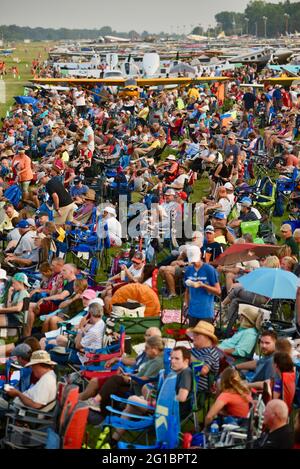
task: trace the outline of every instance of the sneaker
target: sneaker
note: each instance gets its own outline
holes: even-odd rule
[[[89,408],[94,411],[99,413],[101,412],[100,408],[99,401],[94,398],[89,398],[89,399],[85,401]]]
[[[176,294],[172,293],[174,294],[169,294],[167,297],[168,300],[170,300],[177,297],[177,294]]]

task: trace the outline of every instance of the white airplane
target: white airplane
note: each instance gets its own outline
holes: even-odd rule
[[[130,39],[117,37],[116,36],[112,36],[106,35],[104,38],[106,42],[116,43],[120,42],[125,43],[129,43],[130,41]]]

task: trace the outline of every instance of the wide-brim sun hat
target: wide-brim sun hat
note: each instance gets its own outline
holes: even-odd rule
[[[203,321],[199,321],[194,328],[188,329],[187,332],[193,334],[193,333],[200,334],[204,335],[212,339],[215,344],[219,343],[218,342],[218,339],[215,334],[215,327],[211,324],[209,322]]]
[[[51,365],[53,366],[57,364],[56,362],[52,361],[50,356],[49,353],[43,350],[38,350],[32,353],[30,362],[25,365],[25,367],[29,367],[38,364],[42,364]]]

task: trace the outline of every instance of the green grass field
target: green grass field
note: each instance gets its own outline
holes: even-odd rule
[[[7,74],[4,79],[6,96],[5,102],[0,102],[0,117],[5,117],[7,111],[14,102],[13,97],[19,95],[23,95],[24,90],[24,86],[28,81],[29,79],[33,78],[31,74],[31,64],[33,59],[39,58],[42,60],[46,60],[48,53],[48,49],[54,44],[49,42],[34,42],[29,44],[19,43],[15,44],[16,49],[11,56],[5,57],[0,55],[0,60],[6,63]],[[14,78],[10,68],[15,65],[18,67],[19,73],[19,77]],[[14,59],[19,59],[19,63],[15,62]]]

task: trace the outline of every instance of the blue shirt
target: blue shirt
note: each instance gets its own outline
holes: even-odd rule
[[[86,194],[88,190],[88,186],[84,185],[81,187],[77,187],[76,185],[72,185],[70,189],[70,193],[71,197],[79,197]]]
[[[235,350],[232,356],[245,357],[249,357],[253,354],[253,350],[255,346],[257,339],[258,335],[258,331],[254,328],[241,328],[230,338],[223,340],[219,347],[222,350],[227,349],[231,349],[231,348]]]
[[[210,293],[204,288],[199,288],[189,287],[189,305],[188,312],[189,316],[201,319],[204,318],[214,318],[214,294]],[[197,271],[193,265],[188,267],[185,272],[185,282],[189,279],[195,281],[201,281],[206,284],[211,286],[215,286],[219,282],[219,278],[218,273],[215,268],[207,264],[203,264],[199,270]]]

